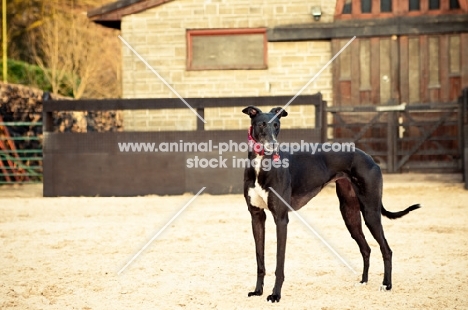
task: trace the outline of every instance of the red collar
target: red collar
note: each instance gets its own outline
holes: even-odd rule
[[[254,153],[258,155],[262,156],[265,154],[264,149],[262,144],[257,142],[253,137],[252,135],[253,131],[253,127],[251,126],[250,125],[248,132],[248,141],[249,149],[253,150]],[[276,153],[272,155],[272,157],[275,162],[279,161],[280,157],[281,156],[277,153]]]

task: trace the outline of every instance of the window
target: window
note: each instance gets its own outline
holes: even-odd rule
[[[220,29],[198,30],[187,30],[187,70],[219,70],[242,69],[267,69],[267,44],[266,29]]]
[[[450,4],[449,8],[452,10],[460,9],[461,8],[459,2],[459,0],[450,0],[449,4]]]
[[[440,8],[440,4],[439,0],[429,0],[429,10],[439,10]]]
[[[381,0],[380,3],[380,11],[383,12],[392,12],[392,0]]]
[[[409,11],[419,11],[420,9],[420,0],[409,0]]]
[[[352,10],[352,2],[350,1],[346,1],[346,2],[343,7],[342,13],[345,14],[351,14]]]
[[[371,0],[361,0],[361,12],[364,13],[371,13],[371,10],[372,4]]]

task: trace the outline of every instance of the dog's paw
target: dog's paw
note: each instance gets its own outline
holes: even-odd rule
[[[359,282],[354,284],[355,287],[359,287],[367,285],[367,282]]]
[[[248,293],[248,297],[255,296],[260,296],[264,293],[263,292],[262,290],[255,290],[257,291],[250,292]]]
[[[386,292],[392,291],[391,290],[392,286],[390,285],[382,285],[379,287],[379,291]]]
[[[275,294],[271,294],[273,295],[269,295],[267,298],[267,301],[272,302],[272,303],[279,302],[281,298],[281,295]]]

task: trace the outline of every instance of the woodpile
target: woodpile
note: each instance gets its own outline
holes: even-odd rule
[[[3,117],[3,122],[35,122],[42,121],[42,111],[43,91],[22,85],[6,84],[0,82],[0,113]],[[119,111],[95,111],[91,112],[60,112],[54,113],[54,132],[86,132],[91,131],[95,132],[112,131],[123,131],[123,124],[122,113]],[[8,127],[14,134],[25,135],[32,130],[35,135],[42,135],[42,128],[37,127],[33,128],[22,127]],[[52,95],[50,100],[65,99],[71,99]]]
[[[42,162],[41,158],[42,148],[42,125],[25,125],[24,122],[31,123],[42,122],[43,101],[44,91],[21,85],[0,83],[0,123],[19,123],[14,125],[8,124],[8,126],[0,125],[0,181],[10,183],[34,181],[40,181]],[[53,116],[54,124],[54,132],[84,132],[123,131],[122,111],[107,111],[79,112],[55,112]],[[70,99],[52,95],[48,100]]]
[[[18,85],[0,83],[0,114],[3,122],[40,122],[42,118],[42,92],[38,90]],[[2,126],[3,137],[8,136],[2,141],[4,146],[11,145],[3,151],[14,151],[12,148],[23,150],[41,149],[41,140],[15,140],[12,146],[7,138],[30,137],[42,137],[42,126]],[[17,154],[9,152],[9,154],[16,157]]]

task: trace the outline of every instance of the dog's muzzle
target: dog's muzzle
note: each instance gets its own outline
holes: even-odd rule
[[[264,143],[264,147],[265,151],[270,152],[268,153],[278,152],[279,145],[277,141],[273,141],[275,142],[268,142]]]
[[[280,160],[279,149],[279,144],[275,139],[275,141],[271,143],[269,142],[264,143],[264,148],[267,153],[272,154],[272,157],[275,162],[277,162]]]
[[[276,139],[272,141],[274,142],[267,142],[263,144],[260,143],[255,140],[252,135],[252,130],[253,132],[252,126],[251,126],[248,131],[248,139],[249,147],[251,147],[255,153],[260,155],[264,155],[265,151],[270,154],[272,154],[272,159],[276,162],[280,160],[279,149],[279,144]]]

